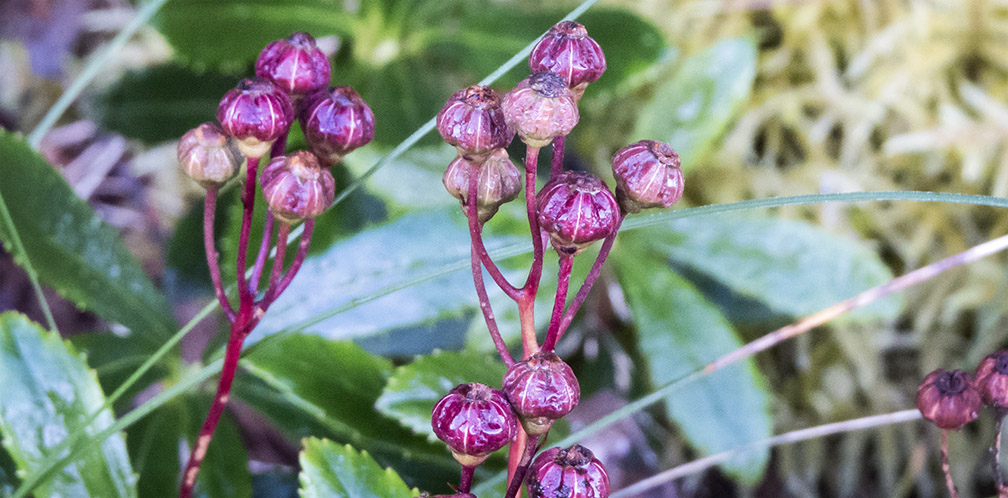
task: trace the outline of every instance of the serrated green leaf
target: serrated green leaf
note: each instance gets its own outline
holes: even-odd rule
[[[665,255],[673,261],[714,279],[739,295],[764,304],[774,312],[790,316],[800,316],[812,313],[892,279],[892,274],[874,252],[851,240],[830,233],[807,223],[782,219],[730,216],[720,216],[715,218],[699,217],[676,220],[665,226],[647,229],[645,233],[654,249]],[[893,317],[901,310],[900,298],[889,295],[847,315],[857,319]]]
[[[166,64],[128,73],[115,86],[99,98],[96,108],[98,120],[104,127],[128,137],[152,144],[178,139],[187,131],[202,123],[214,121],[218,103],[225,93],[236,85],[238,78],[210,71],[197,71],[175,64]]]
[[[644,106],[633,135],[634,140],[649,139],[667,142],[679,153],[684,169],[692,167],[732,118],[736,109],[750,94],[756,72],[757,52],[754,41],[749,37],[739,37],[720,41],[703,52],[688,57],[670,78],[658,87],[650,103]]]
[[[179,57],[197,65],[230,69],[244,68],[251,64],[265,45],[271,41],[286,37],[296,31],[308,32],[317,37],[329,35],[345,35],[351,31],[353,15],[343,9],[344,3],[336,0],[216,0],[212,2],[197,0],[169,0],[152,22],[174,47]]]
[[[322,253],[306,259],[297,278],[272,306],[250,338],[254,340],[306,320],[315,321],[329,310],[335,310],[361,296],[414,277],[420,277],[443,265],[454,265],[468,260],[470,244],[464,218],[455,207],[445,209],[409,214],[389,223],[369,229],[341,241]],[[470,274],[458,271],[405,289],[367,303],[361,304],[315,324],[313,330],[331,339],[344,339],[364,336],[395,328],[404,327],[455,316],[474,309],[477,305]],[[488,248],[498,247],[519,239],[498,237],[487,241]]]
[[[3,387],[3,394],[0,398],[0,432],[3,436],[3,445],[17,465],[19,473],[34,473],[43,462],[52,457],[52,451],[66,436],[80,430],[91,414],[103,407],[104,397],[95,374],[72,347],[18,313],[10,312],[0,315],[0,383]],[[116,434],[84,454],[82,458],[61,469],[48,481],[40,484],[34,491],[35,496],[88,496],[137,497],[136,483],[122,435]],[[111,410],[103,410],[90,426],[89,431],[97,432],[111,425],[114,420]]]
[[[648,250],[646,245],[638,243],[614,252],[616,268],[637,328],[639,349],[646,361],[647,370],[654,385],[662,385],[688,374],[743,344],[731,326],[718,310],[684,279],[669,268],[664,258]],[[665,401],[666,413],[677,425],[690,444],[705,454],[717,453],[771,436],[773,427],[769,409],[770,399],[765,380],[757,370],[753,361],[749,358],[681,388],[675,396]],[[759,481],[769,460],[769,449],[748,454],[722,467],[733,476],[753,484]]]
[[[33,150],[17,135],[0,131],[0,189],[29,258],[32,262],[42,283],[52,287],[62,295],[84,309],[92,311],[110,321],[124,324],[138,337],[150,344],[160,344],[176,328],[166,300],[147,278],[137,261],[126,249],[116,230],[103,222],[89,206],[75,195],[66,182],[44,158]],[[0,237],[7,246],[11,243],[11,233],[0,223]]]
[[[410,477],[425,484],[434,484],[457,472],[457,466],[441,444],[431,444],[419,436],[415,436],[393,420],[376,414],[373,408],[392,371],[392,365],[386,360],[368,353],[351,342],[333,342],[314,335],[293,334],[268,339],[255,347],[241,363],[250,375],[238,376],[236,390],[241,399],[269,417],[290,435],[297,437],[322,434],[370,451],[385,465],[401,465],[418,470]]]
[[[457,385],[472,382],[479,382],[496,388],[500,383],[506,370],[499,358],[483,354],[468,352],[452,352],[441,351],[419,357],[410,364],[398,367],[395,371],[375,404],[377,410],[418,434],[425,435],[429,441],[437,441],[431,426],[431,411],[435,403]]]
[[[410,489],[392,468],[382,469],[367,452],[359,452],[349,445],[341,446],[331,441],[309,438],[304,441],[304,447],[299,459],[301,466],[300,480],[301,484],[300,494],[301,498],[412,498],[419,494],[418,489]]]

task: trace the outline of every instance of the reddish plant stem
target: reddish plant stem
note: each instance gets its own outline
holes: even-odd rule
[[[534,436],[529,436],[520,460],[510,481],[507,489],[504,498],[515,498],[524,482],[528,469],[538,449],[540,437],[538,434]]]
[[[995,408],[995,440],[991,451],[993,455],[993,469],[998,496],[998,498],[1004,498],[1008,497],[1008,486],[1005,481],[1004,475],[1001,468],[1000,461],[1000,454],[1002,434],[1002,429],[1004,418],[1006,414],[1005,410],[999,408]]]
[[[458,491],[462,493],[469,493],[471,488],[475,467],[473,466],[466,466],[462,465],[462,471]]]
[[[565,136],[559,136],[554,139],[552,146],[551,178],[555,177],[561,173],[563,168],[563,160],[565,145]]]
[[[478,243],[481,239],[481,228],[478,218],[478,207],[475,201],[478,187],[478,175],[474,172],[470,175],[468,189],[468,197],[469,201],[466,207],[466,213],[471,241],[471,265],[474,284],[478,297],[481,311],[494,344],[505,365],[509,367],[514,364],[514,360],[507,348],[498,328],[485,286],[482,269]]]
[[[566,300],[572,268],[573,256],[565,255],[560,255],[559,260],[559,264],[558,281],[553,310],[545,340],[542,346],[542,350],[549,351],[553,350],[559,338],[559,328]]]
[[[217,299],[223,311],[230,322],[234,322],[236,317],[235,312],[227,298],[222,282],[218,259],[218,253],[215,248],[214,225],[216,204],[218,191],[216,187],[209,187],[205,198],[203,227],[204,231],[204,248],[211,278]]]
[[[949,430],[942,430],[941,457],[941,464],[948,490],[951,498],[958,498],[958,494],[951,475],[948,454]]]
[[[536,334],[534,315],[535,299],[541,278],[543,261],[543,235],[539,226],[536,196],[536,176],[539,147],[527,147],[525,166],[525,191],[526,207],[533,247],[533,261],[526,281],[521,289],[520,295],[516,302],[518,306],[523,348],[523,359],[539,350]]]
[[[541,278],[543,259],[543,239],[538,219],[536,196],[536,176],[539,147],[527,147],[525,169],[526,169],[525,188],[526,206],[533,246],[533,260],[529,275],[522,289],[526,296],[531,295],[533,300]]]
[[[556,340],[559,340],[569,326],[580,307],[583,304],[596,280],[600,276],[601,270],[610,252],[621,225],[626,216],[622,214],[615,230],[605,239],[596,259],[592,266],[581,287],[575,296],[567,310],[563,314],[559,322]]]
[[[263,230],[263,234],[259,250],[253,267],[253,271],[250,279],[249,290],[252,295],[256,295],[258,292],[261,275],[269,252],[270,244],[273,234],[275,220],[273,214],[268,212]]]
[[[477,218],[470,213],[473,207],[478,208],[478,203],[470,202],[465,207],[465,211],[469,224],[469,231],[473,248],[478,252],[478,258],[474,256],[474,259],[478,259],[484,266],[494,281],[510,299],[517,301],[520,297],[520,290],[509,282],[489,256],[484,244],[481,233],[482,227]],[[484,165],[473,165],[475,171],[471,171],[467,191],[466,199],[471,200],[477,199],[478,191],[478,171]]]
[[[263,302],[270,303],[278,297],[278,287],[280,282],[285,256],[287,241],[291,228],[290,224],[281,221],[278,231],[275,254],[271,272]]]
[[[254,208],[257,171],[259,159],[250,157],[248,161],[246,180],[242,196],[243,214],[236,265],[236,269],[240,302],[251,302],[253,297],[249,289],[249,285],[245,277],[247,252],[250,235],[252,217]]]
[[[314,225],[314,219],[307,219],[303,225],[304,228],[300,239],[298,251],[295,255],[290,268],[280,281],[274,294],[274,299],[283,293],[298,272],[306,257],[309,247]],[[272,301],[263,303],[263,312],[272,302]]]
[[[179,498],[191,498],[200,466],[205,456],[214,432],[228,401],[230,391],[237,368],[244,339],[254,327],[258,320],[253,317],[251,304],[246,302],[241,305],[236,321],[232,324],[229,341],[226,349],[224,362],[216,393],[207,416],[191,451],[189,459],[183,473],[183,480],[180,490]]]

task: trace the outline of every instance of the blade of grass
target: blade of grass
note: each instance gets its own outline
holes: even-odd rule
[[[45,297],[36,272],[26,251],[6,203],[1,193],[0,196],[0,215],[3,219],[3,222],[11,236],[12,247],[15,257],[15,261],[20,260],[20,264],[25,270],[28,276],[35,295],[46,320],[49,330],[54,333],[59,333],[57,325],[53,316],[49,305]]]
[[[134,17],[108,44],[102,51],[94,56],[66,90],[57,100],[30,134],[26,140],[33,149],[38,150],[43,137],[55,124],[72,103],[100,72],[118,50],[122,48],[137,30],[148,22],[168,0],[151,0],[140,8]]]
[[[625,498],[638,495],[648,490],[678,478],[695,474],[750,452],[829,436],[881,427],[919,420],[922,416],[916,408],[883,414],[870,416],[816,426],[785,433],[704,457],[693,461],[681,464],[637,482],[627,487],[610,494],[610,498]]]

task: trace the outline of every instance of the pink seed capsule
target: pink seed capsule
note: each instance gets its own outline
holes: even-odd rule
[[[500,391],[479,383],[459,384],[436,403],[432,413],[432,427],[436,436],[447,444],[456,460],[464,466],[472,467],[480,464],[493,452],[507,445],[517,434],[517,420],[506,398]]]
[[[981,394],[976,388],[970,374],[960,370],[949,371],[938,369],[927,375],[918,389],[916,397],[916,404],[923,417],[943,429],[952,429],[957,428],[977,418],[979,410],[982,406]]]
[[[269,81],[261,78],[243,79],[235,89],[230,90],[220,102],[216,116],[225,131],[237,140],[238,149],[246,156],[257,158],[266,155],[275,140],[288,131],[294,117],[293,107],[290,98]]]
[[[278,220],[290,224],[294,224],[306,218],[313,218],[323,213],[334,200],[335,181],[328,169],[322,167],[318,160],[312,153],[305,151],[298,151],[290,155],[276,157],[263,169],[260,179],[266,201],[270,211]]]
[[[497,94],[490,87],[474,85],[453,94],[438,114],[436,120],[438,130],[445,142],[456,147],[460,155],[473,164],[479,163],[486,159],[493,151],[508,146],[514,135],[514,131],[506,123],[501,106],[501,101]]]
[[[287,38],[270,42],[261,52],[256,62],[255,71],[257,76],[271,81],[279,88],[290,95],[295,101],[312,92],[325,88],[329,83],[331,70],[328,58],[316,45],[315,39],[308,33],[296,32]]]
[[[580,389],[578,381],[570,367],[551,351],[541,351],[526,359],[512,365],[506,373],[502,381],[502,389],[516,412],[527,433],[531,435],[538,435],[547,432],[554,421],[566,415],[576,407],[580,398]]]
[[[565,171],[552,179],[537,193],[537,207],[541,229],[550,235],[552,247],[562,254],[572,256],[577,255],[593,242],[603,239],[616,230],[620,220],[620,211],[615,197],[601,180],[591,174],[574,171]]]
[[[552,27],[533,49],[529,58],[529,66],[532,73],[548,71],[555,73],[563,77],[575,96],[576,101],[580,99],[588,83],[596,81],[606,69],[606,61],[603,51],[596,41],[588,36],[585,26],[573,21],[562,21]]]
[[[335,164],[351,151],[368,143],[373,139],[375,131],[375,120],[374,115],[369,107],[355,90],[347,85],[317,91],[306,97],[300,121],[311,150],[326,164]]]

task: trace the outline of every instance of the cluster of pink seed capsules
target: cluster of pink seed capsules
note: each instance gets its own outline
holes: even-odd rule
[[[666,144],[646,139],[621,149],[613,158],[613,171],[616,181],[615,195],[595,174],[562,170],[564,140],[579,121],[578,104],[588,84],[597,80],[606,69],[605,55],[581,24],[566,20],[552,27],[532,50],[529,60],[531,75],[502,97],[490,87],[473,85],[452,95],[437,116],[437,128],[446,142],[456,147],[458,153],[442,177],[447,191],[460,200],[476,245],[482,225],[489,221],[503,204],[519,197],[524,184],[533,241],[547,235],[569,276],[570,260],[596,241],[613,238],[626,215],[648,208],[672,206],[683,194],[683,178],[678,155]],[[463,468],[462,482],[452,497],[470,498],[471,471],[491,454],[513,442],[521,431],[527,436],[531,451],[516,461],[512,452],[512,476],[505,498],[514,498],[523,483],[533,498],[607,498],[610,485],[604,466],[589,449],[579,445],[544,450],[531,460],[555,421],[570,413],[580,401],[580,386],[571,368],[552,350],[564,326],[556,311],[542,349],[523,347],[527,355],[516,363],[498,346],[508,368],[499,390],[476,382],[455,387],[433,407],[433,432],[444,441]],[[552,143],[553,159],[548,182],[534,195],[538,149]],[[512,161],[506,149],[516,134],[527,146],[524,174]],[[513,289],[519,302],[527,288]],[[474,248],[474,269],[479,254]]]
[[[313,37],[305,33],[295,33],[286,39],[274,41],[265,47],[256,62],[256,77],[243,80],[223,97],[217,111],[217,123],[205,123],[185,134],[178,147],[178,158],[185,173],[207,188],[218,188],[238,174],[244,160],[257,163],[264,156],[269,163],[263,168],[260,180],[270,211],[280,221],[293,224],[320,214],[333,202],[335,185],[328,167],[338,162],[349,152],[370,142],[374,135],[374,114],[353,88],[347,86],[329,87],[330,69],[328,58],[317,46]],[[286,140],[289,129],[295,120],[299,122],[311,150],[286,154]]]

